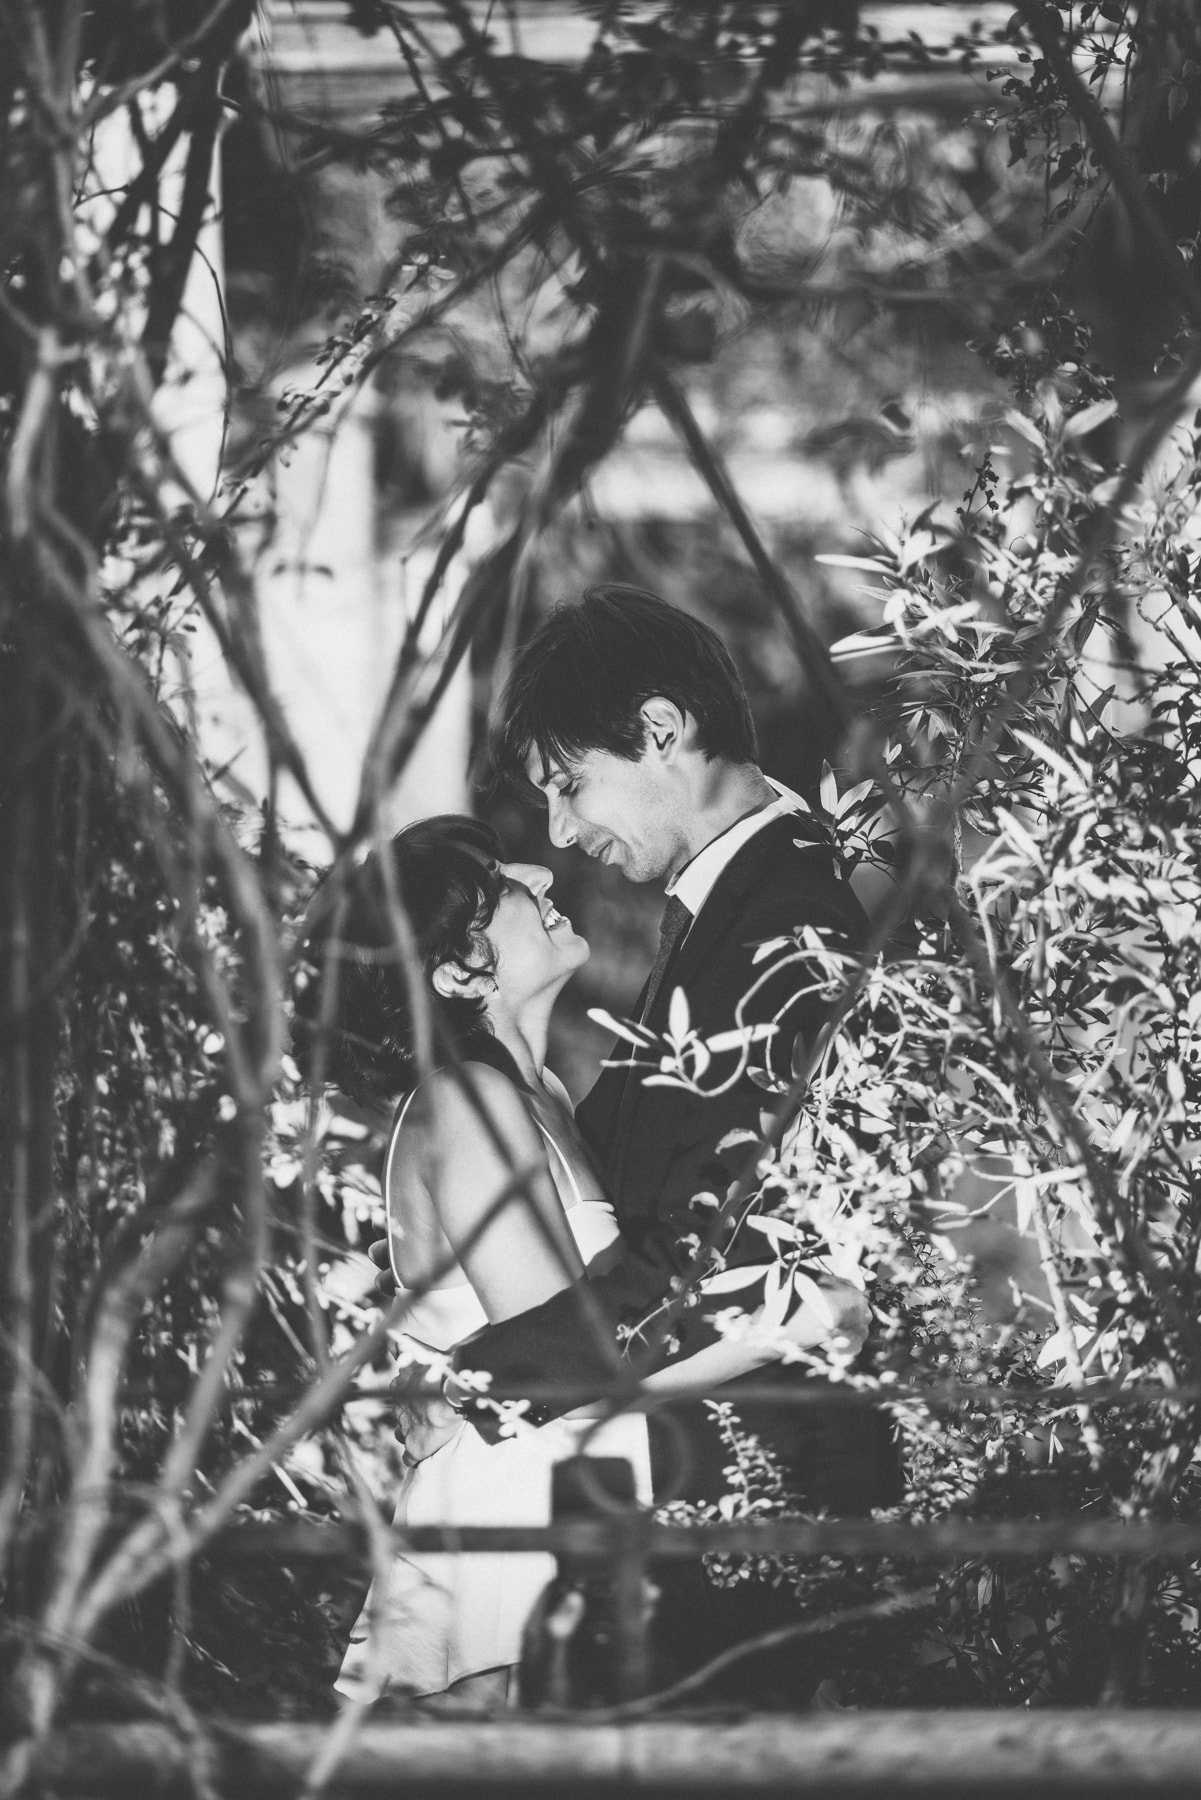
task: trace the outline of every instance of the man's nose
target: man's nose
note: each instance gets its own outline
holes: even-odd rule
[[[548,833],[551,843],[557,848],[568,848],[576,842],[576,832],[568,807],[561,796],[552,791],[548,795]]]

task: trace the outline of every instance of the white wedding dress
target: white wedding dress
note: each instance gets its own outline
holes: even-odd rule
[[[342,1695],[370,1702],[390,1691],[420,1696],[440,1692],[464,1677],[518,1662],[524,1623],[556,1568],[551,1553],[425,1553],[395,1557],[382,1585],[377,1577],[356,1623],[336,1685]],[[604,1422],[564,1417],[537,1429],[519,1425],[518,1435],[490,1445],[465,1422],[451,1440],[404,1475],[393,1521],[399,1529],[430,1525],[467,1526],[536,1525],[549,1522],[552,1465],[577,1454],[625,1458],[633,1465],[635,1490],[643,1505],[652,1499],[646,1416],[630,1413]],[[483,1307],[460,1270],[458,1280],[415,1297],[404,1320],[405,1334],[419,1344],[444,1352],[488,1323]],[[620,1234],[609,1202],[583,1198],[562,1150],[539,1122],[548,1147],[551,1172],[582,1259],[586,1264]],[[387,1195],[404,1109],[393,1128],[384,1174]]]

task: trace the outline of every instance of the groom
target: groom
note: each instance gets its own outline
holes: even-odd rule
[[[546,803],[550,841],[619,868],[630,881],[664,883],[668,894],[658,956],[634,1014],[655,1035],[666,1031],[672,992],[683,989],[691,1024],[703,1040],[740,1025],[775,1024],[774,1034],[753,1046],[760,1068],[787,1083],[825,1021],[825,1007],[797,967],[755,957],[760,946],[812,926],[835,948],[855,951],[867,936],[865,915],[827,846],[813,842],[798,798],[761,773],[748,698],[719,637],[691,616],[636,588],[607,584],[552,612],[522,650],[506,692],[496,747],[498,765]],[[724,1197],[747,1153],[747,1139],[727,1150],[722,1144],[732,1132],[756,1133],[771,1096],[739,1069],[737,1049],[715,1052],[702,1084],[717,1096],[644,1083],[638,1069],[606,1067],[575,1115],[612,1199],[627,1248],[617,1264],[514,1319],[486,1328],[459,1348],[458,1366],[489,1372],[497,1389],[545,1388],[549,1371],[566,1389],[562,1404],[537,1403],[528,1416],[541,1423],[612,1383],[612,1342],[654,1342],[655,1328],[713,1215],[697,1195]],[[833,1402],[819,1406],[739,1405],[740,1421],[768,1443],[806,1507],[858,1513],[898,1498],[897,1461],[881,1416]],[[677,1429],[659,1435],[656,1492],[716,1501],[730,1455],[708,1407],[674,1407]],[[721,1243],[728,1265],[766,1263],[764,1235],[746,1226]],[[862,1332],[855,1291],[840,1290],[844,1329]],[[794,1385],[795,1370],[772,1364],[755,1384]],[[684,1355],[699,1345],[696,1307],[678,1335]],[[598,1308],[609,1342],[597,1336]]]

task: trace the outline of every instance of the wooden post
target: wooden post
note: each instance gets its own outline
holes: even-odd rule
[[[648,1628],[652,1613],[650,1581],[647,1552],[650,1521],[645,1513],[632,1509],[616,1517],[613,1524],[614,1586],[619,1659],[618,1670],[618,1693],[621,1700],[632,1700],[648,1692],[650,1687]]]

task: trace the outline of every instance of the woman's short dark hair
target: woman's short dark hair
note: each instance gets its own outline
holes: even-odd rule
[[[757,762],[757,736],[743,684],[725,647],[713,629],[649,592],[631,586],[608,584],[588,588],[577,602],[556,606],[519,653],[502,701],[501,721],[493,743],[493,761],[500,772],[521,781],[532,750],[544,764],[570,764],[589,750],[603,750],[630,761],[638,759],[646,745],[646,727],[639,708],[654,695],[670,700],[695,722],[698,746],[710,760],[720,757],[736,763]]]
[[[404,828],[381,853],[372,850],[341,887],[325,880],[311,899],[303,985],[296,1007],[297,1060],[311,1073],[313,1041],[322,1015],[321,988],[328,971],[337,977],[336,997],[326,1039],[325,1078],[360,1102],[398,1098],[416,1082],[414,1015],[393,910],[396,899],[403,906],[428,994],[439,1061],[465,1056],[496,1063],[513,1075],[516,1068],[492,1036],[483,998],[438,995],[431,978],[442,963],[492,974],[497,962],[486,932],[505,885],[497,865],[504,851],[493,829],[466,816],[440,814]]]

